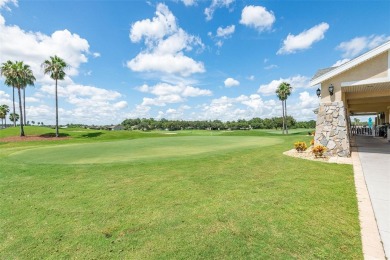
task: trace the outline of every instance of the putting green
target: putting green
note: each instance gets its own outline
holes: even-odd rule
[[[156,138],[147,138],[109,142],[102,142],[82,144],[75,144],[48,146],[20,151],[10,154],[9,159],[14,161],[23,163],[54,164],[93,164],[123,162],[129,162],[170,159],[207,153],[223,152],[258,147],[274,145],[282,142],[282,140],[277,138],[261,137],[245,137],[241,136],[235,137],[190,136],[188,137]]]

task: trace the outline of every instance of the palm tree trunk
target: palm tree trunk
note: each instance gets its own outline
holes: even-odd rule
[[[19,105],[20,113],[20,136],[25,136],[24,132],[23,123],[23,115],[22,102],[20,88],[18,88]]]
[[[6,120],[7,112],[5,115],[4,121],[5,119],[5,123],[4,128],[8,127],[7,126]]]
[[[26,113],[25,98],[25,88],[23,88],[23,105],[24,119],[24,125],[26,125]]]
[[[283,128],[282,133],[285,134],[285,115],[284,106],[284,102],[282,99],[282,115],[283,113],[282,120],[282,130]]]
[[[288,134],[288,125],[287,121],[288,123],[287,114],[287,107],[286,100],[284,100],[285,112],[286,121],[285,125],[286,129],[286,134]]]
[[[15,113],[16,115],[15,106],[15,87],[11,87],[13,88],[13,112],[14,118],[15,120]],[[16,126],[16,120],[13,121],[14,125],[15,128]]]
[[[56,112],[56,137],[59,137],[58,122],[58,100],[57,85],[57,80],[56,78],[55,87],[55,96]]]

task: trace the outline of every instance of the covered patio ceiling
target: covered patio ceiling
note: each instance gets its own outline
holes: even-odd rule
[[[390,106],[390,82],[384,82],[382,83],[368,84],[349,86],[343,86],[342,91],[345,97],[346,102],[348,110],[350,114],[358,114],[377,113],[384,112],[388,110]]]

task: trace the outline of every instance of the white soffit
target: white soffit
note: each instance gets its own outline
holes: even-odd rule
[[[390,84],[389,82],[383,83],[371,84],[361,85],[357,85],[343,86],[341,90],[343,91],[341,92],[370,92],[387,91],[389,95],[390,93]]]
[[[384,78],[373,78],[364,80],[349,82],[343,82],[341,83],[341,87],[355,86],[364,85],[374,84],[383,83],[390,83],[390,78],[388,77]]]

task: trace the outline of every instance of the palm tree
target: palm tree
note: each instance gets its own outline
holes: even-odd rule
[[[11,68],[14,63],[12,61],[8,60],[7,62],[3,63],[0,69],[0,72],[1,76],[5,75],[7,72],[8,74],[11,69]],[[15,89],[13,85],[11,84],[9,84],[8,85],[6,81],[5,84],[12,87],[13,101],[13,111],[14,115],[16,113],[15,108]],[[14,122],[14,127],[16,127],[16,122]],[[7,79],[5,80],[7,81]]]
[[[65,75],[64,69],[68,67],[65,61],[59,57],[55,55],[54,57],[50,55],[50,60],[45,60],[42,66],[44,69],[44,73],[46,74],[50,74],[50,77],[55,80],[55,94],[56,114],[56,137],[59,137],[58,124],[58,99],[57,84],[58,80],[64,80]]]
[[[0,106],[0,114],[4,117],[0,117],[5,120],[4,128],[6,128],[6,117],[9,111],[9,106],[4,104]]]
[[[1,70],[1,74],[5,76],[5,84],[12,87],[18,90],[19,105],[20,117],[20,136],[25,136],[24,132],[23,123],[23,111],[22,106],[21,89],[23,89],[29,85],[33,85],[35,80],[33,73],[29,65],[24,64],[23,61],[19,61],[11,62],[13,61],[8,61],[2,65]],[[16,120],[14,120],[14,125],[16,125]],[[15,114],[17,113],[12,113]]]
[[[19,119],[19,115],[17,114],[11,113],[9,117],[10,121],[11,121],[16,123]]]
[[[23,114],[24,118],[22,119],[25,126],[26,124],[26,113],[25,98],[25,88],[23,88],[23,94],[22,92],[23,96],[23,99],[22,97],[23,101]]]
[[[4,128],[4,119],[6,116],[4,111],[0,109],[0,117],[2,121],[2,128]]]
[[[292,88],[289,83],[283,82],[282,82],[277,89],[276,92],[277,97],[282,101],[283,120],[283,124],[282,122],[283,128],[283,134],[288,134],[288,129],[286,120],[287,116],[287,110],[286,101],[289,95],[290,97],[292,89]]]

